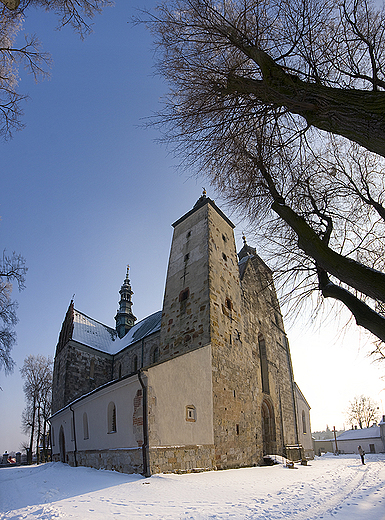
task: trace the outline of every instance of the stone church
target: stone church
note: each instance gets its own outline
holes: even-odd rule
[[[262,463],[266,455],[279,454],[297,460],[312,453],[309,406],[294,381],[290,352],[271,271],[244,238],[244,245],[237,256],[232,223],[204,192],[192,209],[175,222],[162,309],[138,322],[132,311],[132,291],[128,272],[121,288],[115,330],[76,310],[71,302],[64,320],[56,349],[53,384],[53,414],[50,420],[53,458],[67,463],[148,475],[161,472],[182,472],[255,466]]]

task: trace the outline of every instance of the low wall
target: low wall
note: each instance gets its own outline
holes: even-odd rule
[[[154,447],[150,448],[150,466],[151,474],[166,472],[181,473],[215,470],[215,449],[213,444],[208,445],[177,446],[163,447]]]
[[[113,470],[125,473],[142,473],[143,469],[142,448],[134,448],[132,449],[118,449],[98,450],[76,451],[76,464],[75,461],[75,455],[73,451],[67,452],[66,455],[66,462],[71,466],[84,466],[99,469]],[[60,456],[57,454],[53,456],[53,461],[60,461]]]

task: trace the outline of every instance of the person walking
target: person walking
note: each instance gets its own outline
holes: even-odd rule
[[[362,464],[365,465],[364,458],[365,453],[361,446],[359,444],[358,448],[358,452],[360,455]]]

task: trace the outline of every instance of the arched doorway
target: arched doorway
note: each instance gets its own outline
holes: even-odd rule
[[[64,433],[63,426],[60,427],[59,436],[59,443],[60,457],[60,461],[64,463],[66,462],[65,443],[65,438]]]
[[[263,455],[270,455],[276,453],[276,434],[274,414],[274,410],[272,404],[265,398],[262,403],[261,411],[262,421],[262,428],[263,450]]]

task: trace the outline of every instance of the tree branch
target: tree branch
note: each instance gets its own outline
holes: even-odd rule
[[[306,222],[306,221],[286,205],[273,202],[272,209],[294,230],[298,237],[298,246],[308,255],[316,261],[317,265],[346,284],[360,292],[376,300],[385,301],[385,274],[337,253],[330,248],[315,232]]]
[[[363,327],[372,333],[385,343],[385,318],[372,309],[349,291],[331,282],[326,272],[322,269],[318,269],[319,288],[322,294],[326,298],[332,298],[341,301],[351,312],[354,317],[357,324],[358,325]]]

